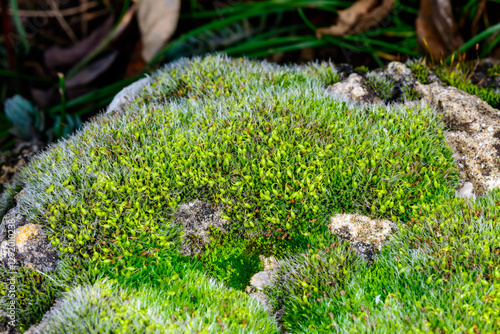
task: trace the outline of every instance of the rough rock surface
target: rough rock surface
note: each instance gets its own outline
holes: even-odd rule
[[[39,141],[35,140],[31,142],[26,142],[18,144],[13,150],[7,153],[3,153],[0,157],[0,190],[3,190],[5,185],[11,182],[14,178],[24,166],[26,166],[29,162],[39,151],[43,149],[43,144]]]
[[[500,111],[493,108],[478,97],[471,95],[453,87],[447,87],[434,83],[427,85],[417,83],[415,87],[423,100],[435,107],[436,111],[443,114],[443,121],[450,127],[446,134],[446,139],[454,153],[454,158],[458,166],[462,179],[473,184],[474,193],[482,194],[500,185]],[[469,191],[468,197],[475,197]]]
[[[0,225],[0,243],[8,239],[8,230],[16,230],[17,228],[27,224],[28,222],[20,213],[19,208],[16,206],[8,211],[2,219],[2,223]]]
[[[197,254],[204,250],[204,246],[210,242],[209,234],[208,234],[210,226],[218,228],[222,231],[227,231],[229,224],[226,220],[221,217],[222,213],[222,205],[218,205],[204,202],[197,199],[192,202],[181,204],[177,210],[173,213],[175,222],[182,225],[185,233],[184,240],[181,249],[182,254],[190,256]]]
[[[372,90],[362,84],[365,80],[363,77],[353,72],[345,81],[342,81],[328,87],[326,91],[329,94],[341,100],[356,101],[362,103],[382,103],[382,100],[378,97],[375,94]]]
[[[384,72],[394,80],[398,82],[404,83],[408,85],[414,84],[416,82],[416,78],[412,75],[411,70],[407,66],[400,62],[392,62],[387,65],[387,66]]]
[[[482,195],[492,189],[500,186],[500,111],[492,107],[478,97],[469,94],[451,86],[443,86],[440,80],[434,75],[427,79],[433,83],[425,85],[418,82],[407,66],[399,62],[392,62],[384,69],[373,71],[379,75],[391,78],[399,88],[403,86],[414,88],[419,95],[421,102],[429,104],[439,113],[443,114],[443,120],[448,127],[445,138],[453,152],[453,156],[460,173],[460,181],[456,196],[474,198],[478,195]],[[358,103],[368,103],[381,104],[382,100],[378,97],[365,84],[365,79],[357,74],[351,74],[348,78],[327,88],[325,92],[342,100]]]
[[[370,263],[374,261],[377,253],[380,251],[383,245],[387,240],[390,233],[396,228],[396,224],[388,220],[375,220],[368,217],[357,214],[339,214],[330,218],[330,222],[329,227],[330,231],[342,239],[350,241],[353,248],[358,256]]]
[[[270,285],[272,277],[274,276],[282,264],[272,256],[266,259],[262,254],[259,258],[260,258],[264,265],[264,270],[257,273],[253,275],[250,281],[250,285],[258,290],[263,290],[265,287]]]
[[[58,259],[57,253],[52,247],[42,230],[42,226],[30,223],[17,228],[14,233],[14,241],[15,247],[10,247],[9,240],[4,240],[0,246],[0,260],[7,264],[13,252],[16,259],[25,266],[40,271],[52,271],[57,267]]]
[[[138,94],[143,88],[147,84],[152,80],[148,77],[137,81],[122,89],[113,99],[107,108],[107,112],[118,111],[122,109],[122,106],[133,101]]]
[[[263,291],[264,288],[272,285],[273,278],[281,266],[282,262],[277,260],[272,256],[268,258],[261,255],[259,257],[264,265],[264,270],[257,273],[253,275],[250,281],[250,285],[246,289],[250,296],[260,302],[268,312],[272,312],[272,307],[269,302],[269,298]],[[278,320],[282,317],[283,310],[279,310],[275,315]]]

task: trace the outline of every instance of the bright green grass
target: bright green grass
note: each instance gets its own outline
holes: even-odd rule
[[[269,293],[276,306],[285,306],[285,325],[291,332],[332,331],[332,314],[335,327],[339,331],[372,330],[371,323],[349,318],[348,313],[360,318],[360,304],[365,303],[377,320],[376,332],[430,330],[424,322],[402,323],[396,313],[391,318],[369,298],[379,296],[387,305],[391,291],[410,302],[430,296],[428,305],[454,305],[452,297],[444,293],[475,282],[474,272],[481,274],[490,290],[475,290],[471,298],[486,298],[484,293],[498,293],[500,275],[492,269],[498,264],[498,218],[484,215],[491,225],[473,225],[457,251],[439,238],[439,247],[419,257],[411,250],[416,243],[422,246],[427,237],[426,223],[435,212],[448,212],[458,178],[440,119],[431,109],[418,106],[363,107],[346,104],[325,94],[324,87],[339,80],[330,64],[312,64],[302,67],[285,67],[240,59],[214,56],[176,62],[154,75],[151,84],[122,113],[101,115],[73,137],[54,146],[35,160],[22,173],[15,189],[26,188],[26,194],[20,201],[23,212],[32,220],[44,225],[52,243],[66,260],[81,267],[65,276],[79,278],[62,284],[60,271],[43,275],[34,282],[23,268],[19,273],[21,290],[16,299],[20,330],[38,321],[56,295],[83,282],[86,290],[99,292],[100,277],[108,277],[129,291],[141,314],[147,314],[141,303],[159,301],[169,290],[154,278],[177,272],[181,291],[176,302],[188,304],[187,296],[204,296],[189,308],[200,315],[193,318],[168,304],[159,308],[159,319],[139,326],[172,326],[166,319],[175,316],[185,323],[203,321],[203,330],[211,332],[220,325],[217,317],[203,316],[203,310],[212,310],[223,321],[227,312],[220,308],[220,298],[210,298],[205,295],[223,296],[223,288],[211,284],[212,293],[191,285],[189,277],[216,276],[228,286],[242,289],[259,266],[252,259],[261,254],[283,258],[299,275],[286,277]],[[183,232],[172,222],[171,215],[177,205],[195,199],[225,203],[223,217],[232,223],[231,239],[213,233],[214,243],[188,267],[175,264]],[[374,265],[368,268],[328,231],[326,225],[331,215],[350,212],[391,219],[399,224],[399,232]],[[486,332],[500,326],[493,318],[499,307],[496,297],[475,313],[466,309],[426,317],[432,329],[462,330],[471,324]],[[227,295],[238,312],[225,323],[236,332],[244,318],[248,325],[242,329],[251,332],[258,328],[274,328],[273,318],[263,318],[263,312],[240,291],[228,289]],[[116,323],[130,316],[117,304],[105,307],[111,323]],[[463,270],[461,252],[467,246],[473,261]],[[431,265],[442,266],[445,258],[451,269],[448,277]],[[8,204],[15,192],[11,189],[4,194],[1,203]],[[421,279],[413,264],[420,265],[425,272],[425,285]],[[471,271],[472,275],[453,280],[455,272]],[[4,283],[10,274],[2,268],[1,278]],[[496,207],[492,201],[486,205],[492,215]],[[473,303],[468,300],[455,305],[462,308]],[[480,257],[476,252],[480,247],[489,251]],[[243,276],[237,268],[251,267]],[[476,240],[490,239],[487,247]],[[5,296],[0,300],[4,308],[9,301]],[[439,301],[432,299],[435,294],[443,295]],[[416,311],[407,315],[418,320]],[[153,269],[159,274],[145,275]],[[299,254],[311,251],[307,258]]]

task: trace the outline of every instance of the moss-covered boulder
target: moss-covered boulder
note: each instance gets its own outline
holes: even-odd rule
[[[204,333],[223,332],[276,333],[281,330],[295,333],[367,331],[385,332],[498,331],[500,306],[499,240],[500,190],[488,189],[474,200],[456,196],[461,180],[453,149],[446,140],[448,130],[438,109],[421,101],[414,89],[419,81],[386,76],[382,82],[367,74],[357,83],[367,85],[384,104],[352,103],[329,94],[326,88],[341,81],[334,64],[324,63],[285,67],[262,62],[216,56],[174,62],[128,90],[129,101],[115,100],[108,111],[89,122],[81,131],[35,157],[0,198],[3,214],[15,206],[25,221],[40,226],[59,259],[57,267],[48,274],[22,263],[14,270],[0,266],[2,326],[14,325],[21,333],[31,327],[46,333],[97,331],[101,333],[173,332]],[[332,218],[352,214],[389,222],[396,228],[372,249],[380,252],[372,262],[357,256],[355,241],[337,236],[331,225]],[[266,269],[260,258],[274,257],[280,264],[257,296],[250,286],[252,277]]]

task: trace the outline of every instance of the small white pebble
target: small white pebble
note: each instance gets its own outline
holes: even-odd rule
[[[490,125],[487,129],[490,133],[491,132],[493,131],[493,126]]]

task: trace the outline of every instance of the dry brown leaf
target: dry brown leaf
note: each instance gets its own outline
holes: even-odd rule
[[[81,71],[71,78],[66,80],[66,88],[68,91],[76,88],[88,85],[109,69],[113,64],[118,56],[118,51],[113,51],[106,54],[97,60],[91,63]]]
[[[450,0],[421,0],[419,14],[416,20],[416,30],[419,42],[425,50],[431,54],[434,60],[440,60],[445,58],[463,44],[463,40],[459,32],[456,24],[453,18]]]
[[[338,12],[338,19],[336,24],[330,27],[317,29],[316,34],[319,39],[324,34],[334,36],[341,36],[357,34],[367,30],[377,25],[393,8],[394,0],[359,0],[350,7]]]
[[[51,47],[44,52],[44,61],[49,70],[62,72],[66,71],[80,61],[97,48],[110,32],[112,30],[114,18],[113,16],[109,16],[103,24],[98,27],[87,37],[79,41],[79,42],[68,48],[64,48],[57,46]]]
[[[143,45],[142,54],[143,59],[147,62],[151,61],[161,49],[165,43],[172,35],[176,29],[180,11],[180,0],[136,0],[138,7],[137,15],[139,28],[140,28],[142,45]]]

